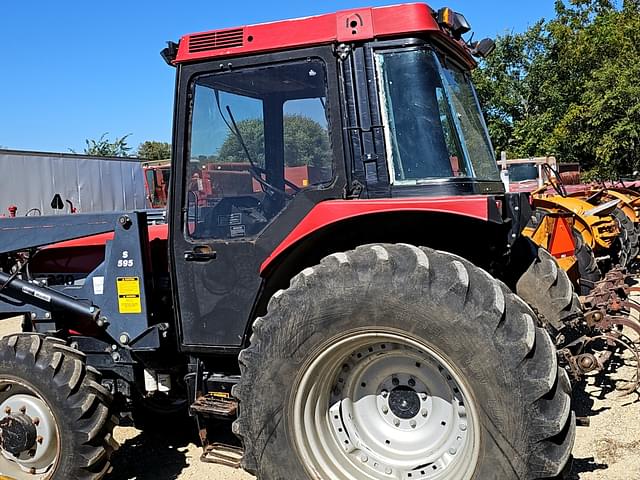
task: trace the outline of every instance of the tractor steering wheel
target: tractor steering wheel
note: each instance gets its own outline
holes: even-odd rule
[[[559,195],[563,197],[568,197],[568,192],[565,186],[560,177],[558,171],[554,169],[550,164],[545,163],[542,164],[542,168],[548,180],[548,182]]]

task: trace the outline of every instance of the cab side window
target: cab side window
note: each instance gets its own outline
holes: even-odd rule
[[[187,205],[186,234],[195,239],[211,238],[232,239],[256,236],[302,190],[327,184],[333,179],[333,164],[325,104],[326,92],[326,71],[322,60],[309,60],[200,76],[194,81],[191,117],[190,162],[187,178]]]

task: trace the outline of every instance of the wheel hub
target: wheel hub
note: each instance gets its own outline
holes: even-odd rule
[[[7,414],[0,422],[0,447],[15,456],[17,456],[24,452],[32,450],[35,446],[37,433],[36,428],[30,416],[21,413],[16,414]]]
[[[421,406],[421,402],[417,392],[409,387],[402,386],[398,386],[389,394],[389,408],[393,414],[402,419],[410,419],[418,415]]]
[[[45,474],[49,471],[55,460],[59,445],[57,427],[54,417],[49,408],[43,400],[29,393],[22,393],[10,394],[18,384],[1,384],[9,394],[0,405],[0,411],[6,415],[0,421],[0,458],[5,459],[6,464],[0,463],[0,474],[11,474],[10,477],[22,478],[25,472],[35,479],[38,475]]]

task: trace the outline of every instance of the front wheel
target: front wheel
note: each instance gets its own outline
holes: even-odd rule
[[[109,458],[115,447],[111,434],[116,420],[110,413],[111,394],[99,384],[99,373],[86,365],[84,354],[67,346],[64,341],[35,334],[17,334],[0,339],[0,477],[16,480],[100,480],[107,474],[110,468]]]
[[[293,278],[289,289],[277,293],[269,303],[268,314],[255,322],[251,346],[240,355],[242,377],[234,393],[240,400],[240,416],[233,426],[245,445],[244,467],[262,479],[421,479],[446,480],[550,478],[559,475],[568,461],[575,434],[568,377],[558,369],[554,348],[546,332],[537,326],[531,309],[499,282],[465,260],[449,254],[408,245],[368,245],[349,252],[334,254]]]

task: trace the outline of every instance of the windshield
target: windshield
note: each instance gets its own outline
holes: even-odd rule
[[[389,165],[394,183],[414,185],[424,181],[454,177],[499,181],[499,173],[479,105],[468,74],[454,67],[441,65],[435,53],[429,48],[376,53],[376,63],[382,96],[382,108],[386,121],[386,133],[390,159]]]

